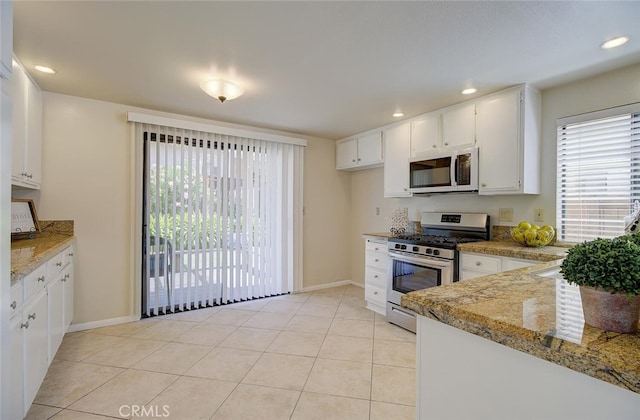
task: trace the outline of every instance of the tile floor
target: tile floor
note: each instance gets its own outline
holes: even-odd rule
[[[386,322],[383,317],[365,308],[362,289],[351,285],[306,293],[275,297],[153,318],[141,321],[67,334],[29,411],[27,419],[46,419],[165,418],[185,420],[208,419],[294,419],[298,420],[327,419],[415,419],[415,335]]]

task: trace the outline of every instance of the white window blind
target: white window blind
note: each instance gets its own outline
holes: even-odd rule
[[[597,237],[615,237],[624,234],[624,217],[632,213],[634,201],[640,200],[640,103],[612,109],[558,120],[557,137],[557,212],[558,238],[563,241],[576,242],[593,239]]]
[[[292,292],[296,276],[301,275],[302,164],[304,146],[184,129],[136,123],[136,137],[144,143],[144,167],[143,256],[143,314],[148,316]]]

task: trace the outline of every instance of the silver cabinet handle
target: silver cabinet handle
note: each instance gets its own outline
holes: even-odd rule
[[[25,328],[23,329],[28,329],[29,327],[29,323],[28,321],[25,323],[21,323],[20,327],[21,329]]]
[[[444,146],[448,146],[448,142],[446,142],[445,141]]]
[[[28,316],[28,320],[29,319],[35,320],[36,318],[36,313],[34,312],[33,314],[29,314]]]
[[[68,273],[60,280],[64,282],[65,282],[69,279],[70,275]]]
[[[375,259],[374,262],[379,262],[379,259]]]
[[[376,291],[375,290],[373,294],[376,295],[379,293]]]
[[[378,275],[374,275],[374,278],[378,278]]]
[[[483,187],[487,187],[487,184],[486,183],[482,183],[481,186]]]
[[[73,255],[74,257],[74,253],[69,253],[68,256],[72,257]]]
[[[480,266],[481,264],[481,262],[480,261],[476,261],[475,264],[476,266]]]
[[[17,302],[14,300],[10,305],[10,306],[12,309],[16,309],[17,305]]]
[[[58,262],[57,261],[56,266],[60,267],[58,266],[62,266],[62,262]]]
[[[437,145],[435,144],[431,146],[434,148],[437,148]]]
[[[45,276],[40,276],[42,277],[38,277],[37,280],[37,281],[41,282],[40,281],[44,282],[45,278]]]
[[[376,247],[376,248],[373,249],[376,251],[378,251],[380,249]]]

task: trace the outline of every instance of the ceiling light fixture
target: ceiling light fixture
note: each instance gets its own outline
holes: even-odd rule
[[[392,116],[396,118],[403,117],[404,115],[404,113],[402,112],[394,112]]]
[[[601,46],[602,49],[609,49],[617,47],[622,45],[629,41],[629,37],[625,36],[621,36],[619,37],[613,38],[602,43]]]
[[[464,95],[469,95],[477,92],[477,89],[473,88],[466,88],[468,89],[464,89],[461,93]]]
[[[35,65],[34,67],[37,71],[48,74],[56,74],[56,70],[50,67],[41,65]]]
[[[244,90],[234,83],[223,79],[208,79],[199,84],[202,90],[209,95],[217,99],[223,104],[227,100],[235,99],[244,93]]]

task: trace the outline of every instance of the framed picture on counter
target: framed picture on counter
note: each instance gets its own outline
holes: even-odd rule
[[[34,237],[36,233],[40,232],[40,228],[34,203],[32,199],[12,199],[11,208],[11,235],[12,239],[18,239],[30,237]]]

